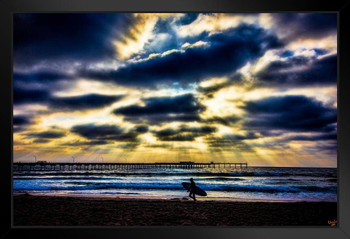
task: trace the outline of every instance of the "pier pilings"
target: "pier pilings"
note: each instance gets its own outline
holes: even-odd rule
[[[122,163],[55,163],[51,162],[47,163],[34,163],[14,162],[13,167],[14,171],[78,171],[84,171],[105,170],[128,169],[139,169],[162,168],[180,168],[184,169],[203,168],[236,168],[243,169],[248,168],[248,163],[184,163]]]

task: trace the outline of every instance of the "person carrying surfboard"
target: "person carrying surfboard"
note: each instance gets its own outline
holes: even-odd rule
[[[191,183],[186,182],[182,182],[182,186],[188,191],[186,192],[190,192],[189,197],[196,201],[196,199],[195,195],[203,196],[207,196],[207,193],[202,189],[196,186],[195,182],[194,181],[192,177],[191,180],[190,178]]]
[[[191,185],[190,186],[188,190],[190,193],[189,192],[189,197],[193,199],[195,201],[197,201],[195,197],[195,190],[196,186],[194,181],[193,178],[190,178]]]

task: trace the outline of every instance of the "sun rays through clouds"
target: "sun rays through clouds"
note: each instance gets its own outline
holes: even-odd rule
[[[35,155],[42,160],[53,161],[69,161],[73,155],[77,161],[90,162],[101,160],[101,154],[106,162],[169,162],[188,161],[205,162],[218,161],[222,162],[237,161],[247,162],[251,165],[274,166],[336,166],[337,126],[337,14],[329,13],[210,14],[194,13],[161,14],[141,13],[101,13],[29,14],[15,13],[14,18],[14,72],[13,77],[14,103],[14,161],[31,161]]]

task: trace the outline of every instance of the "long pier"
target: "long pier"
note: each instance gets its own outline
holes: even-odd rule
[[[16,171],[75,171],[82,170],[86,171],[97,170],[105,170],[128,169],[138,169],[161,168],[180,168],[184,169],[203,168],[238,168],[242,169],[248,167],[248,163],[191,163],[153,163],[75,163],[55,163],[51,162],[43,163],[39,162],[35,163],[33,162],[29,163],[19,162],[14,162],[13,165],[13,170]]]

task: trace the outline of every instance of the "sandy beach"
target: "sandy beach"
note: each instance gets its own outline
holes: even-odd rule
[[[26,194],[14,196],[14,226],[21,226],[192,226],[309,226],[329,226],[327,221],[337,219],[337,204],[333,202],[249,202],[200,200],[196,202],[183,199],[144,199],[122,198],[101,198],[37,196]]]

